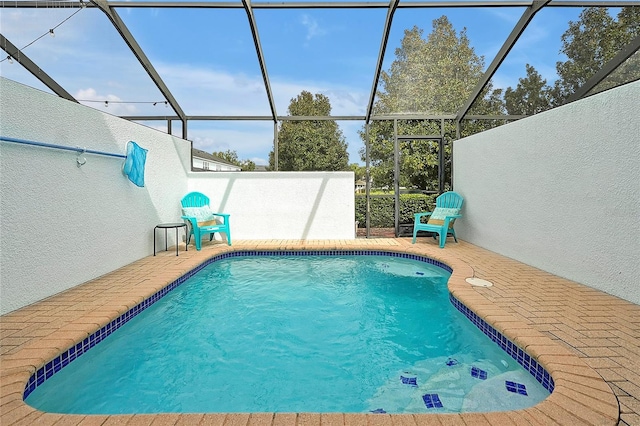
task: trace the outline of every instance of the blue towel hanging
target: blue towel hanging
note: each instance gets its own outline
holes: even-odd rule
[[[127,145],[127,154],[123,168],[123,174],[127,176],[131,182],[140,187],[144,187],[144,169],[148,150],[141,147],[133,141],[129,141]]]

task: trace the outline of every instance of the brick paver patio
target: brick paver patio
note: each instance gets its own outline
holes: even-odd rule
[[[464,242],[448,244],[440,250],[434,240],[421,237],[414,246],[408,238],[392,239],[381,238],[332,241],[235,241],[232,248],[220,243],[204,243],[202,251],[181,251],[178,258],[171,250],[139,260],[112,273],[22,309],[0,317],[0,422],[1,426],[38,424],[49,425],[388,425],[623,425],[640,425],[640,306],[539,270]],[[391,415],[385,414],[329,414],[307,413],[108,415],[65,415],[39,412],[24,403],[22,397],[28,379],[38,368],[205,260],[224,251],[249,249],[289,250],[294,249],[377,249],[427,255],[449,264],[454,270],[449,283],[449,290],[460,300],[544,365],[555,379],[555,390],[546,400],[530,409],[492,413]],[[491,281],[492,287],[472,287],[464,279],[473,276]]]

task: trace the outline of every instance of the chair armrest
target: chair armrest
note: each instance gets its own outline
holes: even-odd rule
[[[181,216],[181,219],[186,220],[187,220],[193,224],[191,225],[197,226],[197,219],[195,217],[191,216],[183,216],[185,215]]]
[[[220,213],[211,213],[211,215],[205,220],[215,220],[215,216],[218,216],[223,218],[222,223],[219,225],[228,226],[229,224],[229,218],[230,214]],[[198,222],[196,217],[190,216],[182,216],[180,217],[184,220],[188,220],[193,228],[198,228]]]
[[[195,217],[183,216],[181,216],[181,219],[185,220],[187,223],[187,229],[186,231],[188,235],[196,231],[193,231],[198,228],[197,221]]]
[[[445,216],[444,222],[443,225],[444,228],[449,228],[449,224],[452,223],[450,222],[462,216],[459,214],[457,215],[449,215]]]
[[[419,213],[415,213],[414,215],[414,219],[417,221],[419,221],[422,217],[429,216],[433,213],[431,212],[423,212]]]
[[[222,225],[227,225],[228,227],[229,222],[229,218],[230,214],[220,213],[212,213],[212,217],[214,216],[218,216],[223,218],[222,223],[223,221]]]
[[[197,221],[196,217],[192,216],[184,216],[184,215],[180,217],[184,220],[188,220],[192,222],[193,223],[197,223]],[[211,213],[210,217],[216,216],[220,216],[224,218],[226,220],[229,218],[230,214],[220,213]]]
[[[229,218],[230,214],[220,213],[212,213],[213,216],[220,216],[224,218],[226,221]]]

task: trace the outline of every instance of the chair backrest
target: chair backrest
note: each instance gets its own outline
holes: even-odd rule
[[[451,191],[444,193],[437,197],[436,202],[436,207],[449,208],[461,209],[463,202],[463,198],[458,193]]]
[[[191,192],[183,197],[181,201],[182,207],[199,207],[208,206],[210,201],[207,196],[199,192]]]

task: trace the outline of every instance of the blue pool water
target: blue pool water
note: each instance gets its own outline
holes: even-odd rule
[[[25,401],[33,407],[48,412],[86,414],[185,412],[367,412],[412,413],[511,410],[535,405],[550,394],[541,384],[451,305],[447,288],[449,273],[438,267],[421,261],[380,256],[239,257],[213,262],[36,388]]]

